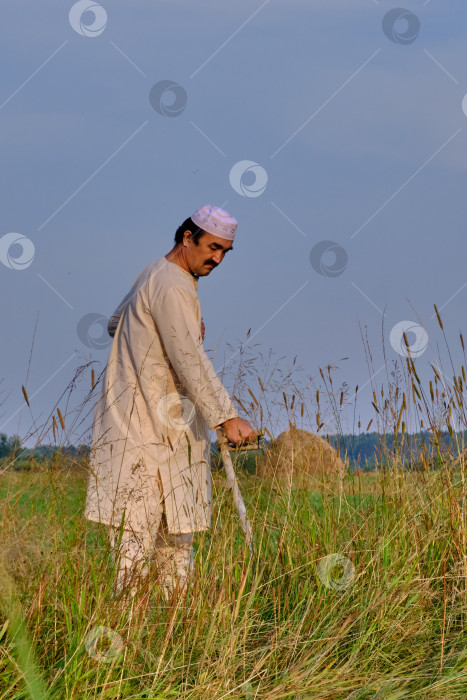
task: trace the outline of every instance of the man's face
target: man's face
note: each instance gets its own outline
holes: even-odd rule
[[[197,245],[189,238],[186,239],[188,244],[184,249],[186,261],[192,274],[199,276],[199,277],[209,275],[211,271],[221,263],[225,255],[228,251],[233,249],[231,242],[225,239],[216,236],[206,232],[200,238]]]

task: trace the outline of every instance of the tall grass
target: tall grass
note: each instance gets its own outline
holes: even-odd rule
[[[113,569],[103,528],[84,522],[81,516],[85,479],[79,472],[3,475],[3,548],[5,564],[22,604],[25,623],[24,637],[18,641],[17,625],[8,608],[2,610],[9,620],[1,651],[0,698],[297,698],[364,698],[377,697],[464,698],[467,685],[465,555],[460,505],[463,495],[461,477],[444,468],[439,471],[361,476],[349,474],[340,495],[324,484],[315,491],[286,490],[276,483],[261,484],[252,477],[242,477],[241,486],[254,527],[257,555],[251,561],[228,493],[223,487],[221,475],[215,475],[216,496],[212,531],[197,537],[195,577],[187,594],[167,605],[152,579],[150,605],[146,607],[145,590],[131,604],[112,598]],[[345,580],[338,567],[320,576],[319,563],[331,553],[347,558],[356,568]],[[87,635],[101,626],[112,630],[96,648],[86,643]],[[108,659],[104,653],[112,640],[114,648]]]
[[[152,574],[132,601],[113,597],[114,570],[104,527],[82,520],[87,473],[85,460],[66,457],[45,464],[33,463],[30,472],[12,471],[5,462],[0,479],[1,498],[0,699],[194,699],[377,698],[461,699],[467,696],[466,497],[463,444],[457,445],[459,458],[442,448],[442,427],[463,428],[464,366],[452,372],[450,383],[435,365],[431,387],[422,383],[416,364],[409,355],[398,376],[384,389],[372,386],[375,420],[382,429],[380,459],[385,468],[371,475],[348,471],[341,486],[334,481],[317,480],[310,490],[274,479],[262,480],[239,469],[240,486],[254,530],[255,556],[251,559],[222,472],[213,473],[213,515],[211,531],[197,534],[194,576],[188,591],[166,602]],[[322,422],[327,429],[333,410],[339,412],[346,399],[342,387],[333,388],[331,368],[323,370],[321,388],[310,387],[315,403],[306,405],[303,388],[279,382],[287,419],[313,431]],[[274,434],[267,391],[268,373],[253,385],[247,374],[234,390],[245,409]],[[408,424],[431,427],[432,440],[411,465],[401,460],[401,445],[410,440]],[[387,451],[384,437],[389,428],[397,439]]]

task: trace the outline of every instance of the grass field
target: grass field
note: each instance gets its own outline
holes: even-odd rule
[[[84,468],[2,473],[0,477],[1,557],[0,700],[27,698],[71,699],[162,698],[204,699],[304,698],[463,698],[467,697],[466,550],[465,494],[460,473],[445,467],[427,472],[394,471],[370,476],[347,475],[342,490],[330,482],[310,490],[295,489],[246,474],[241,477],[241,487],[253,525],[257,553],[251,560],[221,472],[214,474],[213,529],[197,537],[194,579],[187,595],[168,606],[151,580],[152,595],[146,608],[138,598],[130,606],[112,598],[113,570],[103,527],[83,520],[82,513],[87,476]]]

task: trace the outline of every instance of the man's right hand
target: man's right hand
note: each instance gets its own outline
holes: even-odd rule
[[[257,439],[256,431],[252,427],[248,421],[238,417],[238,418],[229,419],[222,424],[227,438],[230,443],[237,446],[250,442],[256,441]]]

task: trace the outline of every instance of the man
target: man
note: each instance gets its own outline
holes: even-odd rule
[[[255,439],[255,432],[248,422],[240,418],[203,348],[204,329],[197,292],[198,278],[209,275],[232,247],[238,222],[222,209],[207,205],[198,210],[177,230],[174,247],[167,255],[153,262],[142,271],[110,320],[109,331],[114,336],[95,412],[85,517],[108,525],[112,548],[120,550],[117,571],[117,588],[122,591],[140,575],[146,575],[150,559],[156,564],[165,595],[169,597],[175,585],[184,585],[191,571],[193,532],[208,529],[211,520],[210,463],[210,431],[222,426],[229,441],[236,445]]]

